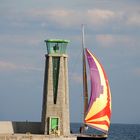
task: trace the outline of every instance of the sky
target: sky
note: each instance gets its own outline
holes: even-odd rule
[[[0,120],[3,121],[9,120],[16,121],[40,121],[41,117],[43,92],[44,72],[45,64],[45,55],[47,52],[44,40],[46,39],[53,38],[67,39],[71,41],[67,48],[69,63],[68,61],[69,69],[69,85],[70,107],[70,122],[82,122],[83,116],[82,78],[81,37],[82,36],[81,29],[81,24],[85,24],[85,46],[93,52],[103,65],[109,78],[112,95],[112,114],[111,123],[140,123],[140,113],[139,109],[140,103],[140,41],[140,0],[73,0],[69,1],[63,0],[26,0],[22,1],[16,0],[0,0]]]

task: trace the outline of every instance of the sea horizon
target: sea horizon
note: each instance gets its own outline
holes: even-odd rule
[[[109,133],[108,131],[108,136],[107,140],[140,140],[140,124],[124,124],[116,123],[112,123],[110,126]],[[79,129],[81,125],[80,123],[71,123],[71,129],[72,133],[79,133]],[[91,128],[88,128],[90,129],[86,132],[84,133],[91,134],[101,134],[102,132],[96,130]]]

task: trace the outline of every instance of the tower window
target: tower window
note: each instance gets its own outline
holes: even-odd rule
[[[55,44],[54,48],[53,46],[54,52],[58,52],[59,51],[59,47],[58,44],[59,43]]]

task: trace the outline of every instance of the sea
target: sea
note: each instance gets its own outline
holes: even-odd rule
[[[111,125],[108,136],[107,140],[140,140],[140,124],[111,124]],[[80,123],[71,123],[71,132],[74,133],[79,133],[79,129],[81,125]],[[90,128],[89,129],[87,132],[87,133],[92,134],[96,133],[100,133],[100,132]]]

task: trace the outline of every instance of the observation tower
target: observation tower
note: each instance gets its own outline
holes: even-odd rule
[[[52,39],[47,39],[49,40],[45,40],[47,48],[47,54],[45,55],[46,59],[45,67],[44,84],[43,98],[42,113],[42,119],[41,124],[43,133],[49,135],[54,135],[52,134],[59,135],[67,136],[70,134],[70,130],[69,111],[69,95],[68,76],[68,56],[66,52],[67,46],[69,42],[68,40]]]

